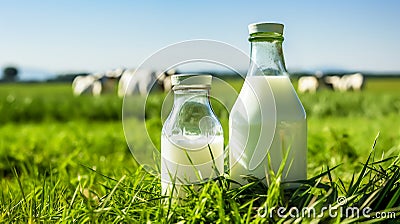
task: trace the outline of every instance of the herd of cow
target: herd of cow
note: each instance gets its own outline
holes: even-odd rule
[[[74,95],[90,94],[91,95],[98,96],[104,93],[117,93],[119,97],[136,94],[145,95],[151,90],[156,89],[167,92],[172,88],[171,81],[171,75],[176,74],[176,70],[172,69],[165,72],[146,69],[142,69],[138,70],[134,69],[125,69],[120,68],[108,71],[104,73],[96,73],[83,76],[77,76],[73,81],[72,86]],[[361,90],[365,79],[361,73],[356,73],[340,76],[324,76],[320,75],[312,76],[303,76],[298,79],[298,91],[302,93],[307,92],[314,93],[317,91],[321,84],[336,91],[347,91],[352,90],[357,91]]]
[[[302,93],[307,92],[314,93],[319,89],[320,83],[333,90],[342,92],[347,91],[359,91],[363,87],[364,81],[364,76],[360,73],[356,73],[354,74],[349,74],[341,76],[323,76],[319,75],[313,76],[303,76],[299,78],[298,83],[298,91]]]
[[[173,69],[164,72],[158,71],[154,71],[147,69],[142,69],[138,70],[134,69],[123,69],[119,68],[117,69],[108,71],[104,73],[95,73],[84,76],[79,76],[75,77],[72,83],[73,94],[78,96],[79,95],[88,94],[98,96],[104,93],[117,93],[119,97],[123,97],[125,94],[130,95],[137,94],[146,95],[151,90],[156,89],[168,92],[172,87],[170,76],[177,72]]]

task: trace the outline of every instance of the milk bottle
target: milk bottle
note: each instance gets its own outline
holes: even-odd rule
[[[230,177],[241,184],[248,183],[242,175],[251,175],[263,180],[266,185],[269,168],[267,154],[271,157],[271,168],[276,173],[284,157],[288,153],[286,164],[282,176],[282,181],[293,181],[307,178],[306,168],[307,164],[307,125],[305,111],[291,83],[286,70],[282,51],[283,33],[283,24],[269,23],[259,23],[249,25],[251,48],[251,61],[246,79],[230,114],[229,123],[229,151]],[[293,184],[288,187],[296,186]]]
[[[178,75],[173,75],[171,79],[174,93],[174,103],[173,108],[163,126],[161,141],[161,186],[163,195],[171,195],[175,198],[186,196],[181,185],[191,185],[201,183],[215,178],[224,173],[224,144],[222,127],[212,110],[208,97],[212,79],[211,75],[191,74],[182,74]]]

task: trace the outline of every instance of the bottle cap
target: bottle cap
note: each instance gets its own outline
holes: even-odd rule
[[[283,31],[284,25],[279,23],[268,23],[265,22],[261,23],[255,23],[248,25],[249,33],[250,35],[255,33],[266,32],[271,32],[278,33],[283,35]]]
[[[191,85],[198,86],[202,86],[207,87],[211,86],[212,76],[207,74],[179,74],[177,75],[173,75],[171,76],[171,80],[172,86],[193,86]]]

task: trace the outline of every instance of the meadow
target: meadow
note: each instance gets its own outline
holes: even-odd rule
[[[225,176],[203,185],[198,192],[188,185],[189,196],[180,205],[170,204],[160,196],[160,180],[145,172],[133,159],[125,140],[121,119],[122,100],[112,94],[98,97],[86,96],[74,97],[69,84],[0,84],[0,222],[29,223],[46,222],[107,223],[142,223],[146,222],[177,223],[280,223],[303,222],[324,223],[381,222],[398,223],[400,214],[400,78],[382,79],[368,79],[363,91],[342,93],[324,89],[314,94],[299,94],[308,116],[308,178],[298,190],[284,190],[279,180],[280,173],[271,174],[272,185],[268,188],[250,178],[249,184],[237,189],[229,189],[230,179]],[[160,129],[162,125],[160,118],[161,105],[166,93],[152,93],[147,101],[146,123],[155,145],[159,146]],[[369,216],[350,217],[340,213],[333,218],[321,209],[327,206],[370,208]],[[287,210],[282,217],[275,212],[278,207],[314,208],[321,217],[295,217]],[[228,112],[214,102],[214,110],[224,126],[225,141],[227,142],[227,132]],[[228,80],[239,91],[242,80]],[[267,216],[260,214],[263,209],[269,212]],[[345,205],[340,203],[339,199],[346,199]]]

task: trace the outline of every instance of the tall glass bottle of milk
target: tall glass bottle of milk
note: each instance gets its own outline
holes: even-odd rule
[[[243,176],[254,176],[263,180],[267,185],[270,166],[276,174],[280,165],[286,154],[288,154],[281,181],[293,181],[306,179],[307,175],[306,167],[307,163],[307,125],[305,111],[293,87],[286,71],[282,49],[283,35],[283,24],[271,23],[257,23],[249,25],[251,49],[251,60],[249,68],[244,84],[230,113],[229,130],[229,149],[230,175],[232,179],[242,184],[248,183]],[[268,153],[272,162],[268,165]],[[288,187],[296,186],[290,183]]]
[[[163,195],[172,195],[176,198],[185,196],[185,192],[181,185],[191,185],[214,179],[224,173],[224,143],[222,126],[212,110],[209,99],[209,93],[212,79],[212,75],[183,74],[171,76],[171,81],[173,86],[174,98],[173,108],[165,122],[162,129],[161,146],[161,183]]]

